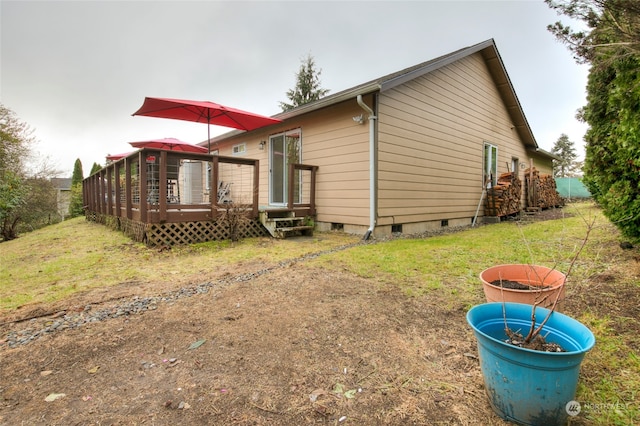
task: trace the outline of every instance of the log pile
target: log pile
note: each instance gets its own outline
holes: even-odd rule
[[[525,170],[525,180],[526,198],[527,210],[533,210],[544,209],[552,207],[559,207],[564,205],[563,199],[558,192],[555,181],[552,175],[546,174],[541,174],[534,166]]]
[[[487,189],[487,193],[485,207],[485,216],[494,216],[501,217],[519,213],[521,209],[521,197],[522,193],[521,182],[516,173],[512,172],[503,173],[498,177],[497,184],[492,187]]]

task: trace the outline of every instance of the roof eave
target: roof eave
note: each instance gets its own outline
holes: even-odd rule
[[[429,61],[423,66],[421,66],[410,71],[399,75],[392,75],[391,77],[384,80],[381,85],[381,91],[385,91],[405,83],[426,74],[455,62],[463,58],[487,48],[491,46],[495,46],[493,38],[477,44],[443,56],[441,58]]]
[[[352,99],[360,95],[366,94],[380,90],[380,85],[377,81],[375,82],[369,83],[357,86],[337,93],[318,100],[275,115],[272,117],[284,120],[289,119],[301,115],[327,107],[344,101]]]
[[[324,108],[345,101],[352,99],[358,96],[378,91],[380,90],[380,84],[376,81],[374,82],[366,83],[331,95],[310,103],[302,105],[291,110],[276,114],[270,117],[279,119],[283,121]],[[211,142],[217,142],[245,132],[241,130],[233,130],[217,136],[211,139]],[[199,142],[197,145],[206,146],[208,141]]]
[[[557,155],[540,148],[529,148],[530,151],[534,152],[558,161],[562,160],[562,158]]]

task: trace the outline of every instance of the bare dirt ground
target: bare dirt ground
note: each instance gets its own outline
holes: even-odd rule
[[[105,300],[105,291],[93,291],[54,306],[41,306],[20,314],[24,318],[42,312],[60,312],[24,322],[16,315],[0,319],[0,425],[121,425],[140,424],[159,425],[200,424],[204,425],[399,424],[506,425],[493,413],[484,394],[475,341],[465,321],[465,307],[442,302],[437,294],[410,299],[394,285],[360,278],[351,274],[314,268],[300,262],[278,267],[247,280],[218,280],[237,274],[263,270],[269,265],[248,263],[208,276],[191,276],[193,286],[206,280],[214,283],[207,292],[157,304],[155,309],[87,324],[80,327],[43,335],[28,344],[10,348],[2,339],[9,331],[53,322],[58,314],[83,311],[89,303],[95,309],[120,302]],[[610,310],[613,303],[621,317],[638,318],[638,294],[629,292],[600,305],[603,310]],[[127,298],[170,290],[124,284],[109,294]],[[596,292],[587,291],[565,308],[568,314],[595,304]],[[616,282],[615,276],[594,278],[593,287],[608,294]],[[479,286],[477,297],[479,303],[484,300]]]

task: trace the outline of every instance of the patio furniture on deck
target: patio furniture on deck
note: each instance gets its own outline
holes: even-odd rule
[[[230,191],[231,183],[226,183],[222,181],[219,181],[218,184],[217,194],[218,200],[218,204],[228,203],[232,203],[232,200],[230,196]]]

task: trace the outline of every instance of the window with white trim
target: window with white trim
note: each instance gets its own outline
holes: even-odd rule
[[[247,146],[246,142],[244,143],[233,145],[232,150],[232,154],[235,155],[241,155],[245,154],[247,149],[246,144]]]

